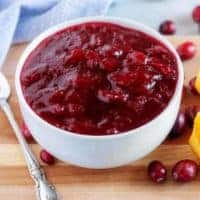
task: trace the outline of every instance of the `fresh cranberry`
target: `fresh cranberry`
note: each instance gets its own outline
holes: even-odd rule
[[[190,90],[192,94],[197,95],[198,94],[198,90],[197,92],[195,85],[196,77],[192,77],[194,78],[190,79],[189,83],[189,87],[188,87]]]
[[[200,22],[200,6],[198,6],[194,8],[192,13],[192,17],[194,21],[195,22],[199,24]]]
[[[157,183],[161,183],[165,181],[167,177],[167,171],[164,165],[159,161],[155,160],[156,161],[153,161],[149,164],[148,169],[148,174],[152,181]]]
[[[193,58],[196,52],[196,46],[193,42],[189,41],[187,42],[185,42],[178,46],[177,51],[180,57],[183,61],[186,60]]]
[[[41,150],[40,155],[41,160],[45,163],[50,165],[54,164],[55,160],[55,158],[49,153],[45,150],[43,150],[45,149]]]
[[[30,131],[24,122],[23,121],[21,128],[22,133],[25,139],[30,142],[30,141],[34,140],[33,139],[32,135]]]
[[[184,160],[182,160],[176,163],[172,170],[172,176],[175,181],[180,182],[187,182],[191,181],[195,179],[198,173],[198,166],[196,162],[192,160],[186,159]]]
[[[175,33],[176,31],[176,27],[174,22],[170,20],[168,20],[164,21],[160,26],[159,29],[160,33],[167,35],[171,35]]]
[[[198,111],[199,113],[200,111],[200,106],[198,105],[194,105],[186,107],[185,111],[187,120],[187,125],[188,123],[189,127],[193,127],[193,125],[194,119]]]
[[[175,138],[181,136],[184,132],[187,126],[187,125],[186,121],[187,123],[185,112],[183,111],[181,111],[179,112],[174,125],[171,131],[169,136],[172,138]]]

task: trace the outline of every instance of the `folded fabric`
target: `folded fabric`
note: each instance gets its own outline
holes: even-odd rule
[[[67,20],[72,19],[79,17],[87,16],[100,15],[105,14],[112,1],[113,0],[4,0],[0,2],[0,36],[1,34],[0,43],[0,67],[3,61],[12,42],[17,43],[28,41],[32,39],[40,33],[49,27]]]
[[[6,8],[12,4],[15,3],[19,3],[24,9],[25,10],[37,14],[46,10],[50,8],[56,4],[59,0],[3,0],[1,1],[0,2],[0,10],[2,10]],[[30,13],[29,14],[30,16]]]

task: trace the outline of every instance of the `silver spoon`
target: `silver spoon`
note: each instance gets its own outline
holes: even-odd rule
[[[14,131],[19,143],[20,144],[27,164],[29,172],[36,184],[36,188],[37,196],[38,200],[58,200],[58,196],[54,186],[48,183],[44,172],[39,163],[36,159],[22,135],[18,125],[15,119],[7,100],[10,95],[10,87],[4,75],[0,72],[0,106],[6,115]]]

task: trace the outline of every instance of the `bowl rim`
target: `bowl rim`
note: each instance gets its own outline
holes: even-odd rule
[[[34,39],[26,48],[22,54],[18,62],[15,75],[15,86],[17,95],[19,102],[19,104],[23,104],[31,115],[31,117],[35,118],[36,120],[50,128],[56,132],[59,132],[59,134],[64,134],[73,137],[82,138],[92,140],[112,139],[117,138],[125,137],[136,133],[137,134],[142,131],[142,129],[146,128],[150,126],[163,117],[163,116],[176,99],[181,89],[182,92],[183,80],[184,80],[183,65],[175,49],[169,41],[155,30],[143,24],[130,19],[118,17],[102,16],[86,17],[79,18],[61,23],[49,28]],[[142,125],[134,129],[129,130],[118,134],[104,135],[90,135],[77,133],[65,130],[57,127],[47,122],[34,112],[25,99],[22,90],[20,79],[21,71],[25,62],[28,57],[41,42],[48,37],[68,27],[88,22],[105,22],[109,23],[123,26],[128,28],[137,30],[147,34],[151,36],[159,41],[163,44],[172,52],[176,59],[177,63],[178,73],[178,77],[175,90],[173,95],[168,103],[164,109],[157,115],[153,119]]]

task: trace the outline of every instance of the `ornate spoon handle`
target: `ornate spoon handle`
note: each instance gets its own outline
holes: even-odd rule
[[[56,192],[55,188],[53,185],[49,184],[47,180],[44,172],[41,167],[39,163],[36,159],[29,147],[27,143],[23,137],[16,121],[15,120],[14,116],[11,109],[9,105],[5,99],[0,99],[0,105],[2,109],[6,115],[13,129],[24,154],[27,165],[31,176],[35,182],[36,184],[36,188],[38,200],[58,200],[58,196]]]

